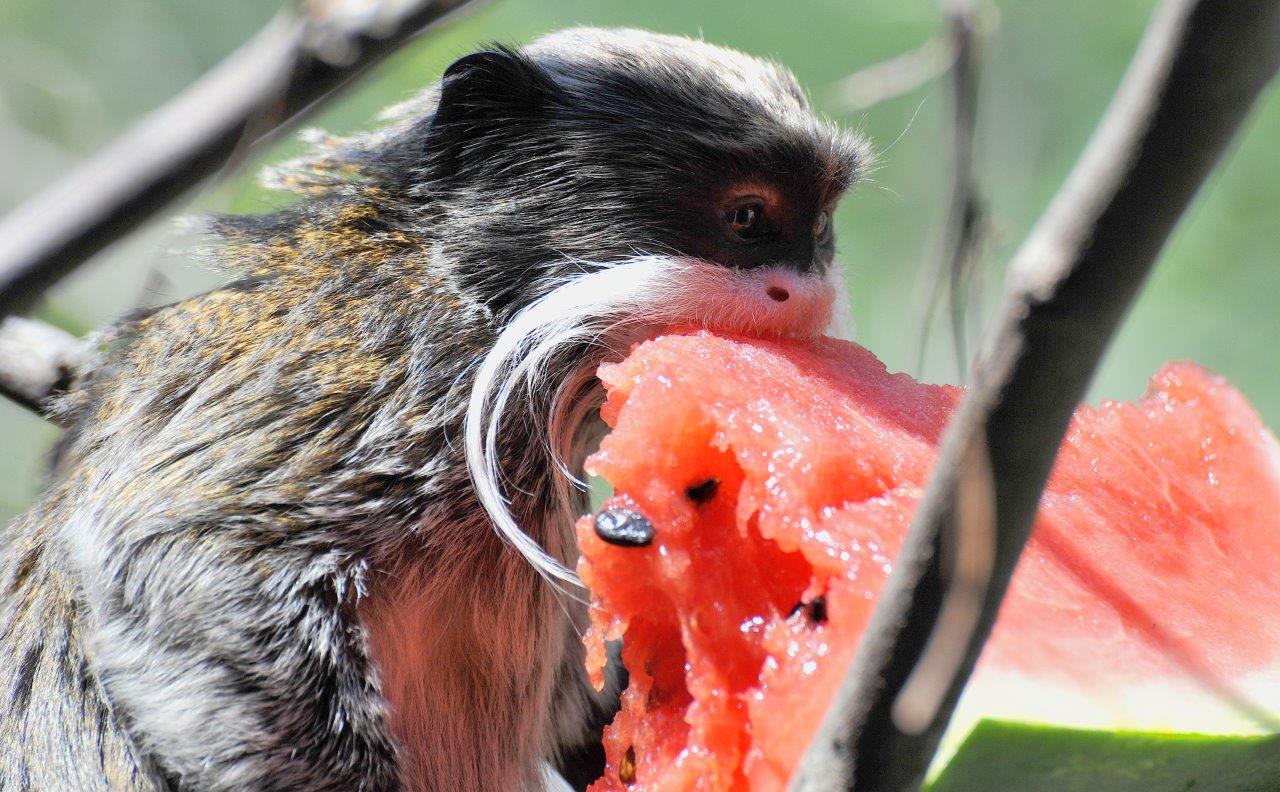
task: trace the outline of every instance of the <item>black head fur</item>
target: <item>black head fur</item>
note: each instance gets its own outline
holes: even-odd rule
[[[390,129],[352,140],[328,142],[328,151],[286,170],[281,182],[321,199],[291,212],[321,211],[325,205],[360,197],[380,203],[375,231],[407,232],[452,268],[461,289],[491,309],[497,319],[509,315],[585,264],[598,265],[644,253],[677,254],[737,267],[783,264],[803,271],[824,270],[831,260],[832,244],[801,231],[767,243],[726,238],[719,206],[733,185],[755,184],[777,196],[786,216],[777,220],[803,230],[858,176],[868,158],[865,144],[814,116],[793,75],[779,65],[689,39],[631,30],[574,29],[547,36],[522,49],[498,47],[462,58],[447,69],[442,81],[399,111],[401,120]],[[232,221],[242,229],[246,223],[271,224],[270,218]]]

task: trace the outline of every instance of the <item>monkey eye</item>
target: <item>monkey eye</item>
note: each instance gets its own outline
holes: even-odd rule
[[[831,239],[832,231],[832,213],[828,210],[820,211],[814,221],[813,228],[813,237],[820,243],[824,244]]]
[[[768,231],[765,221],[764,203],[757,199],[751,199],[733,206],[724,213],[724,222],[733,234],[745,240],[753,240],[767,235]]]

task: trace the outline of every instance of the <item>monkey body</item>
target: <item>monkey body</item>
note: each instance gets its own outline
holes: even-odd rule
[[[582,30],[559,34],[519,52],[502,50],[464,58],[389,130],[329,147],[278,179],[309,199],[269,216],[215,219],[216,257],[242,277],[215,291],[124,320],[102,336],[102,351],[58,408],[69,425],[49,491],[6,535],[0,575],[3,636],[0,784],[5,789],[154,790],[508,790],[540,787],[543,763],[584,738],[584,721],[598,703],[581,670],[581,606],[545,577],[573,564],[572,520],[585,509],[584,494],[557,474],[560,463],[576,468],[594,425],[588,418],[594,365],[648,329],[721,315],[769,330],[820,329],[798,300],[828,272],[832,245],[814,229],[857,170],[863,150],[812,118],[789,74],[771,65],[701,43],[638,33]],[[504,341],[538,309],[552,314],[562,296],[619,281],[638,252],[675,255],[664,274],[675,290],[656,296],[653,280],[590,314],[609,321],[538,348],[551,388],[529,388],[493,414],[489,445],[472,444],[478,388],[502,368],[493,351],[531,349]],[[475,472],[477,453],[502,474],[502,492]],[[712,281],[738,301],[720,314],[704,286]],[[748,236],[768,206],[770,223],[800,231]],[[517,525],[543,562],[493,528]],[[730,230],[716,242],[690,216]],[[762,185],[759,174],[782,164],[788,176]]]
[[[297,250],[307,266],[279,271],[266,283],[215,292],[158,312],[122,328],[121,357],[91,375],[63,463],[67,478],[46,497],[41,527],[62,529],[48,543],[74,548],[70,556],[27,561],[84,587],[94,625],[92,675],[100,678],[114,706],[133,714],[130,728],[157,741],[153,747],[193,789],[390,789],[397,772],[382,697],[402,685],[435,729],[416,738],[450,746],[487,744],[506,757],[548,755],[542,723],[510,721],[513,713],[545,718],[557,670],[572,635],[551,589],[497,538],[472,500],[457,495],[470,489],[464,464],[449,442],[460,433],[465,368],[493,339],[482,312],[449,289],[445,275],[407,267],[397,257],[406,242],[344,227],[341,216],[277,241],[271,264],[279,267],[283,249]],[[522,765],[414,767],[426,777],[457,779],[460,788],[514,789]],[[371,662],[409,646],[414,655],[389,666],[423,671],[423,680],[392,673],[375,685]],[[361,262],[359,270],[329,271],[305,235],[326,234],[323,253]],[[501,622],[527,610],[515,623],[541,627],[514,634]],[[345,741],[349,746],[331,757],[304,753]],[[437,760],[463,760],[466,751],[431,750]],[[238,768],[240,755],[269,776],[257,777]],[[36,617],[32,633],[46,630],[47,610]],[[159,740],[195,751],[183,758]],[[475,716],[489,711],[502,721],[487,724]],[[542,525],[548,518],[531,512],[527,525]],[[344,234],[356,247],[339,251]],[[343,205],[341,214],[370,216]],[[207,767],[209,752],[223,761]]]

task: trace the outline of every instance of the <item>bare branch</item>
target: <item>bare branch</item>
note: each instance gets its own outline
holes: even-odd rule
[[[949,310],[956,365],[962,378],[966,370],[968,358],[965,318],[972,271],[980,260],[986,211],[977,182],[974,164],[977,119],[979,46],[982,39],[982,29],[974,0],[944,0],[943,5],[948,25],[950,44],[954,59],[949,72],[952,89],[952,166],[949,204],[939,250],[932,270],[926,277],[927,299],[922,306],[919,352],[922,366],[932,324],[942,294],[949,293]]]
[[[19,317],[10,317],[0,322],[0,394],[45,417],[44,407],[50,398],[65,390],[75,370],[86,359],[85,345],[74,336],[56,327]]]
[[[915,49],[863,68],[837,81],[831,90],[831,101],[843,111],[849,113],[862,111],[881,103],[910,93],[947,73],[962,55],[953,25],[948,30],[931,38]],[[998,21],[998,10],[989,2],[984,2],[979,13],[975,13],[973,0],[942,0],[948,20],[963,15],[971,33],[981,38],[991,34]]]
[[[129,232],[196,183],[217,170],[233,155],[273,133],[452,11],[475,3],[470,0],[360,0],[356,2],[310,1],[301,16],[280,16],[257,36],[184,92],[133,127],[74,173],[0,221],[0,317],[27,310],[44,291],[92,255]]]
[[[798,771],[792,787],[803,790],[854,789],[863,792],[911,789],[920,783],[968,675],[980,653],[1033,522],[1039,498],[1074,406],[1083,396],[1103,351],[1176,223],[1280,63],[1280,0],[1167,0],[1159,8],[1108,111],[1067,182],[1015,258],[1000,323],[985,344],[974,371],[974,385],[947,432],[934,474],[882,600],[853,665]],[[892,718],[894,703],[937,627],[949,576],[943,550],[957,538],[957,486],[972,470],[964,462],[985,441],[994,487],[996,533],[992,571],[979,620],[937,710],[919,733],[910,733]]]
[[[955,53],[947,36],[941,35],[930,39],[917,48],[864,68],[840,80],[833,88],[834,103],[846,112],[858,112],[888,100],[910,93],[944,74],[954,61]]]

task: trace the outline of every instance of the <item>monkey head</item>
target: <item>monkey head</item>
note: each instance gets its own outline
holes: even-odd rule
[[[497,48],[467,56],[450,65],[441,82],[403,110],[405,122],[364,144],[362,168],[395,183],[389,194],[413,197],[401,204],[406,218],[454,267],[464,287],[504,320],[573,273],[650,253],[705,262],[740,271],[775,268],[801,276],[826,275],[834,253],[833,207],[867,163],[866,144],[814,115],[794,77],[783,66],[699,41],[638,31],[582,28],[548,35],[521,49]]]

